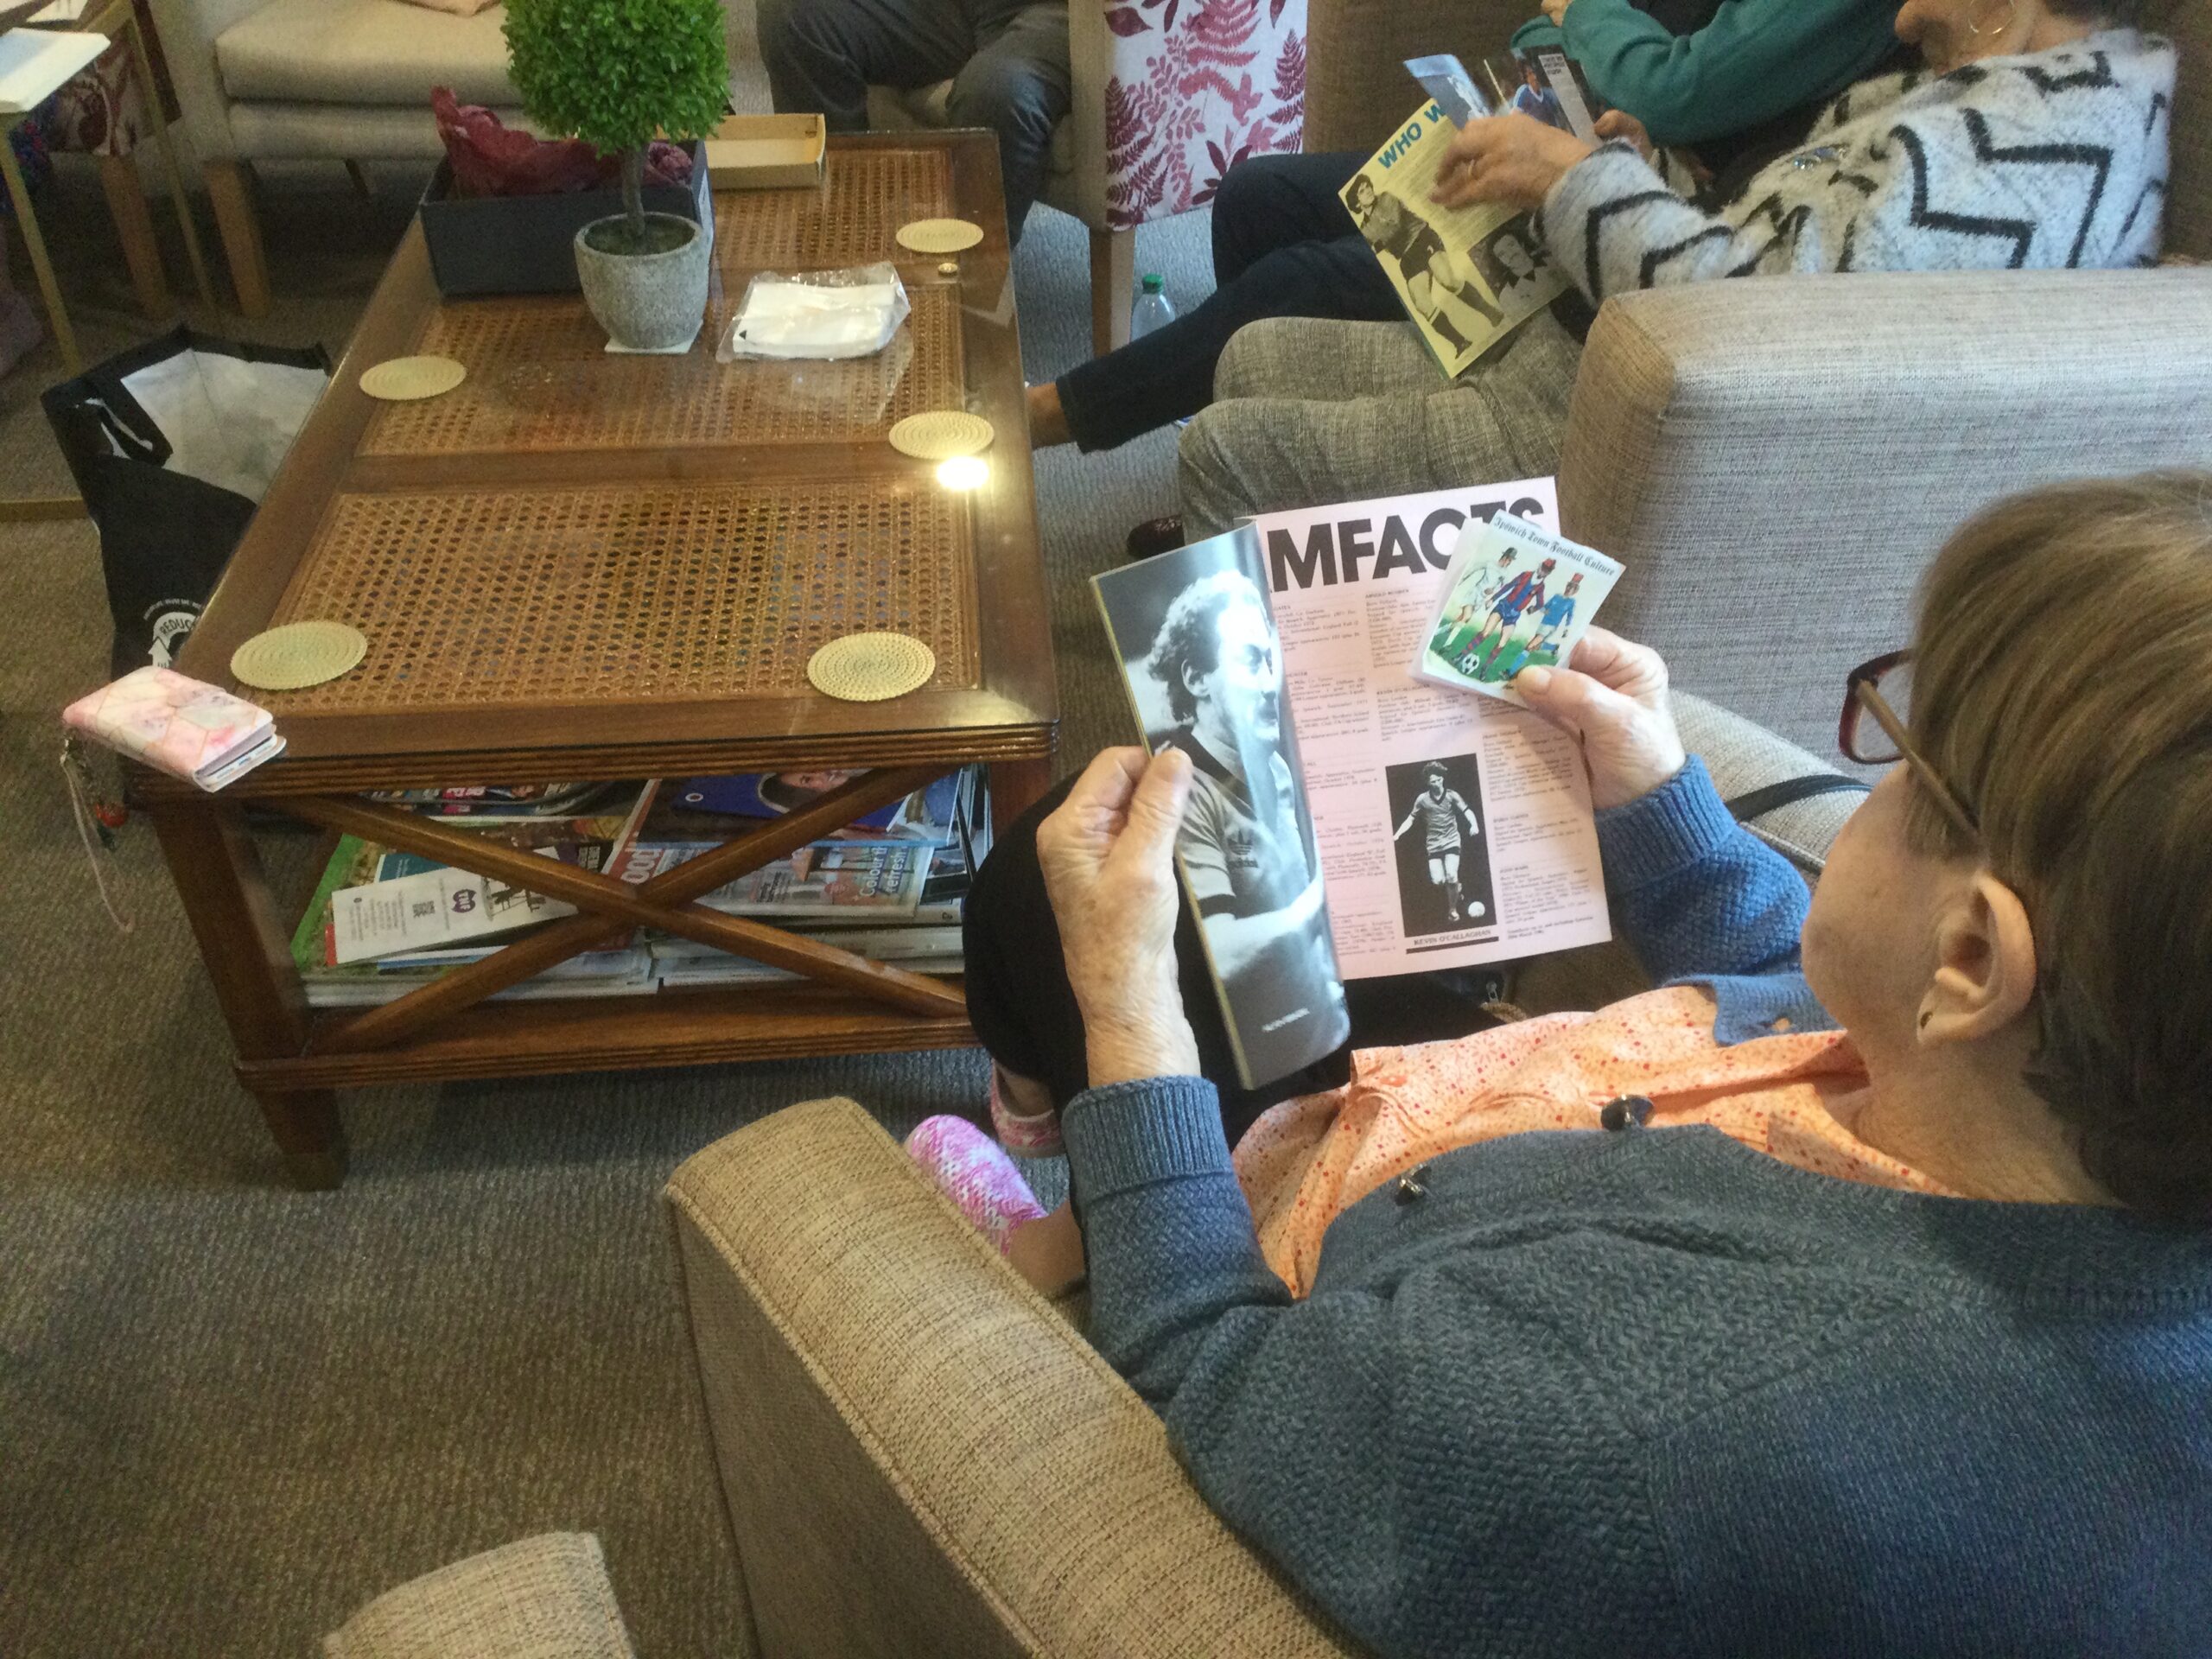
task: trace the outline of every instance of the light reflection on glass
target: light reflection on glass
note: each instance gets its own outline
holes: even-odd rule
[[[988,463],[982,456],[968,455],[950,458],[941,463],[936,470],[937,480],[946,489],[957,491],[967,491],[977,488],[988,480],[990,473]]]

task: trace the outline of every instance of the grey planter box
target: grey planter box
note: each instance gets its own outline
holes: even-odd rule
[[[585,225],[622,211],[620,188],[518,197],[453,198],[450,163],[442,159],[417,208],[437,286],[448,296],[499,294],[579,292],[573,247],[575,236]],[[643,192],[645,209],[683,218],[702,225],[711,243],[714,223],[709,176],[702,143],[687,144],[694,165],[689,188],[649,187]]]

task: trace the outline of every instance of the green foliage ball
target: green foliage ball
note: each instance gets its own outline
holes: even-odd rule
[[[510,54],[512,76],[530,117],[553,132],[575,135],[605,154],[641,149],[660,132],[681,141],[709,135],[722,118],[728,85],[721,0],[507,0],[504,30]]]

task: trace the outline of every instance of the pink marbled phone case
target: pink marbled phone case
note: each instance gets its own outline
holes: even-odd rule
[[[149,666],[139,669],[72,704],[61,716],[67,727],[168,774],[208,789],[214,773],[269,739],[273,719],[270,712],[221,690],[162,667]]]

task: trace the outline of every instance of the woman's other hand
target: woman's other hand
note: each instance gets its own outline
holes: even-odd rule
[[[1574,135],[1516,111],[1471,121],[1452,140],[1447,160],[1431,200],[1452,208],[1477,202],[1499,202],[1525,210],[1540,207],[1554,186],[1569,169],[1592,153],[1594,147]]]
[[[1565,15],[1572,0],[1542,0],[1539,10],[1554,26],[1563,26]]]
[[[1592,779],[1593,804],[1601,809],[1625,804],[1669,782],[1685,766],[1686,756],[1667,696],[1668,671],[1658,652],[1593,626],[1578,645],[1567,669],[1526,669],[1510,683],[1532,709],[1580,738]]]
[[[1625,140],[1632,144],[1647,163],[1656,163],[1656,149],[1643,123],[1624,111],[1613,108],[1598,116],[1593,128],[1602,140]]]
[[[1180,891],[1173,853],[1191,784],[1191,762],[1178,750],[1149,759],[1137,748],[1103,751],[1085,770],[1063,804],[1038,827],[1037,852],[1061,938],[1068,976],[1084,1020],[1090,1086],[1153,1077],[1197,1074],[1198,1063],[1194,1036],[1182,1007],[1174,946]]]

